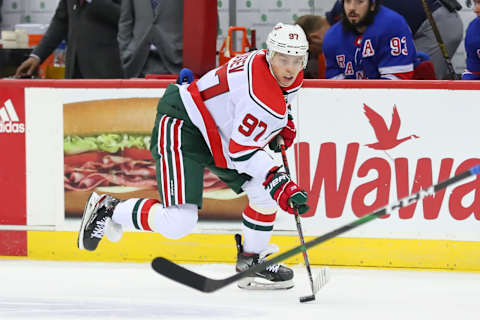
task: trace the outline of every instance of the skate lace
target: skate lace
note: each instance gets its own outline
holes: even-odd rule
[[[106,217],[101,220],[97,221],[96,225],[93,231],[92,230],[91,238],[95,237],[101,239],[103,236],[105,228],[107,217]]]
[[[275,265],[270,265],[266,267],[266,270],[271,272],[273,273],[277,273],[280,267],[280,265],[278,264],[273,264]]]
[[[271,254],[279,251],[279,247],[273,244],[269,244],[265,249],[265,250],[260,253],[259,256],[258,262],[261,263],[265,261],[267,257],[271,255]],[[280,264],[273,264],[268,266],[264,269],[266,270],[273,273],[278,273],[280,266]]]

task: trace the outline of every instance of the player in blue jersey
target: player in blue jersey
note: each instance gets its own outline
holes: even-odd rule
[[[394,80],[407,79],[412,79],[416,54],[411,32],[407,23],[401,15],[381,5],[378,0],[343,0],[344,10],[341,20],[331,27],[325,36],[323,44],[323,48],[326,60],[326,78],[335,79],[390,79]]]
[[[473,0],[474,5],[473,10],[477,17],[470,23],[466,33],[465,42],[465,49],[467,57],[466,60],[466,69],[462,76],[462,80],[480,80],[480,0]]]
[[[422,60],[425,55],[419,54],[419,51],[425,53],[433,65],[436,79],[450,79],[452,75],[450,74],[444,57],[435,37],[434,32],[428,20],[421,0],[408,1],[394,0],[382,0],[381,4],[386,7],[395,11],[404,17],[411,30],[417,54],[421,56]],[[446,49],[450,57],[454,55],[463,38],[463,24],[458,12],[462,7],[454,0],[425,0],[428,6],[436,23]],[[340,20],[343,10],[343,0],[336,1],[331,10],[325,13],[326,19],[331,26]],[[425,69],[426,63],[418,69],[415,66],[415,76],[417,79],[435,79],[432,74],[426,78]]]

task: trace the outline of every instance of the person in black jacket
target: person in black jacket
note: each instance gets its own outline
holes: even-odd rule
[[[2,28],[2,12],[3,0],[0,0],[0,31]]]
[[[33,51],[30,57],[17,68],[16,77],[29,77],[37,73],[40,65],[57,47],[64,39],[67,43],[65,63],[66,67],[65,78],[123,78],[123,74],[117,40],[118,24],[120,13],[120,0],[60,0],[58,6],[47,31],[39,44]]]

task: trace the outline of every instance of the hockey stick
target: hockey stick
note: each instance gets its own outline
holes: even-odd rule
[[[209,278],[189,270],[167,259],[160,257],[155,258],[152,262],[152,266],[155,271],[172,280],[203,292],[212,292],[231,284],[242,278],[250,276],[258,272],[263,270],[268,266],[280,262],[308,249],[373,220],[412,204],[443,189],[471,176],[480,174],[480,164],[470,169],[443,181],[397,201],[336,229],[309,241],[302,245],[297,246],[259,264],[255,265],[244,271],[223,279],[215,279]]]
[[[315,295],[321,287],[323,287],[328,281],[327,272],[326,267],[321,273],[321,277],[317,277],[314,282],[313,278],[310,264],[307,251],[302,251],[305,264],[310,282],[310,286],[312,291],[312,295],[299,297],[299,302],[306,302],[315,300]],[[284,142],[283,138],[279,135],[278,140],[280,147],[282,159],[285,169],[287,175],[290,176],[290,171],[286,155],[286,151]],[[299,214],[297,208],[293,206],[296,225],[297,230],[299,237],[301,245],[305,245],[305,242],[302,228]],[[322,276],[325,275],[325,277]]]
[[[425,13],[434,33],[438,45],[441,51],[446,63],[448,71],[452,80],[458,80],[458,78],[452,64],[451,59],[446,49],[446,47],[443,41],[440,33],[431,11],[427,4],[426,0],[421,0],[424,10]],[[443,79],[438,79],[441,80]]]

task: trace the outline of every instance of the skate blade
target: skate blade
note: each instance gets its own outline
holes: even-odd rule
[[[81,225],[79,233],[77,240],[77,244],[78,248],[82,250],[86,248],[84,247],[83,243],[83,239],[85,227],[91,216],[101,196],[94,192],[92,192],[88,199],[86,204],[84,210],[82,217]]]
[[[247,290],[284,290],[289,289],[294,287],[294,283],[293,280],[290,280],[278,282],[274,282],[263,279],[256,277],[247,277],[239,280],[237,284],[239,288]]]

